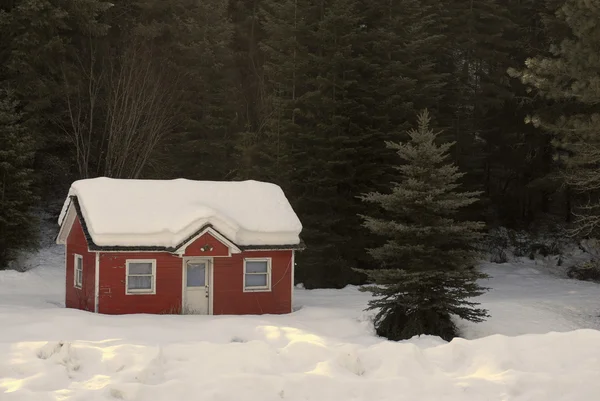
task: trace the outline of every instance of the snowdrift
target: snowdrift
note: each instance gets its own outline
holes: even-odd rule
[[[0,399],[7,401],[83,400],[134,400],[157,401],[188,400],[247,400],[252,401],[299,400],[330,401],[347,400],[416,401],[427,400],[468,401],[496,400],[559,401],[593,401],[600,395],[600,332],[591,330],[511,337],[497,335],[473,341],[455,340],[447,344],[432,338],[403,343],[379,342],[371,346],[333,341],[295,328],[257,325],[254,329],[237,327],[237,337],[232,342],[231,332],[222,334],[229,342],[196,341],[161,345],[142,344],[119,340],[56,342],[26,342],[0,345],[3,357],[0,366]],[[245,341],[258,335],[263,338]]]

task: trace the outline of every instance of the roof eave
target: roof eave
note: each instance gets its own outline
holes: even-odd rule
[[[239,247],[243,250],[251,251],[268,250],[294,250],[301,251],[307,248],[302,238],[300,241],[298,244],[269,245],[248,245]]]

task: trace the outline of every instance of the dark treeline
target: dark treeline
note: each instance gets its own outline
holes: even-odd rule
[[[464,189],[482,192],[481,201],[468,208],[466,218],[486,222],[489,227],[502,226],[533,230],[570,221],[572,194],[559,178],[561,160],[553,143],[553,134],[525,121],[530,114],[561,115],[570,104],[534,95],[509,69],[522,70],[528,57],[550,55],[550,49],[569,35],[568,26],[554,13],[565,1],[511,0],[152,0],[106,2],[98,0],[5,0],[0,2],[0,211],[0,267],[5,265],[17,247],[26,246],[33,207],[63,197],[73,179],[101,176],[128,178],[185,178],[209,180],[267,180],[281,185],[302,220],[307,250],[298,255],[298,279],[308,287],[339,287],[364,280],[353,268],[368,268],[373,264],[365,250],[380,242],[363,225],[362,215],[379,216],[379,206],[360,200],[361,194],[388,191],[395,176],[396,153],[384,141],[403,141],[421,109],[428,109],[443,141],[455,141],[450,157],[464,174]]]

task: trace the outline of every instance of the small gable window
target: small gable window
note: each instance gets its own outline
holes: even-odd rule
[[[126,265],[126,294],[155,294],[156,290],[156,260],[127,260]]]
[[[246,258],[244,261],[244,291],[248,292],[255,291],[271,291],[271,258]]]
[[[74,257],[74,287],[77,288],[81,289],[82,287],[83,275],[83,259],[81,255],[75,254]]]

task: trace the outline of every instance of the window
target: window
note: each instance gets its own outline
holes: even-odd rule
[[[206,287],[206,270],[207,262],[187,262],[186,279],[186,287]]]
[[[244,259],[244,291],[271,291],[271,258],[263,258],[257,259]]]
[[[74,284],[75,288],[79,288],[80,289],[82,288],[83,274],[83,259],[81,255],[75,254],[74,257]]]
[[[127,260],[126,265],[126,294],[155,294],[156,272],[156,260]]]

